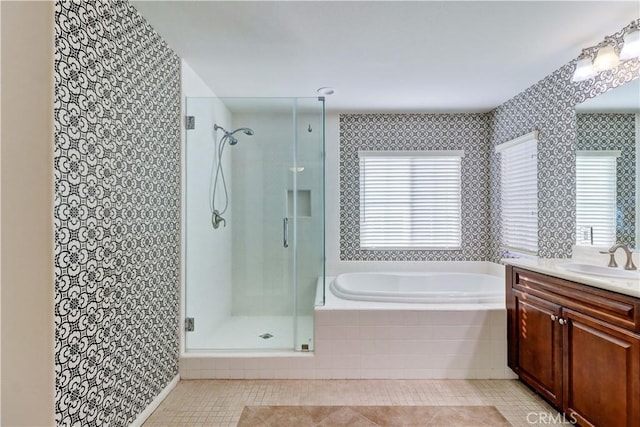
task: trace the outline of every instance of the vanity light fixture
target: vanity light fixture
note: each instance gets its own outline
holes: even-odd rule
[[[604,41],[595,46],[583,49],[576,62],[576,66],[572,77],[572,81],[577,82],[583,81],[595,77],[598,73],[616,68],[621,61],[625,61],[640,57],[640,19],[637,19],[614,35],[605,37]],[[619,55],[616,48],[621,45],[623,45]]]

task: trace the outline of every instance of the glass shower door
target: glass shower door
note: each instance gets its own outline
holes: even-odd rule
[[[313,309],[318,277],[323,274],[324,237],[323,182],[323,138],[324,134],[323,105],[317,99],[267,98],[188,98],[187,115],[195,117],[196,129],[188,130],[185,150],[185,248],[186,316],[195,319],[195,330],[186,334],[186,349],[227,350],[313,350]],[[212,228],[210,207],[220,141],[226,132],[232,133],[234,140],[222,148],[221,165],[225,179],[218,179],[215,206],[224,206],[224,184],[230,202],[218,229]]]
[[[294,321],[295,337],[294,348],[298,351],[313,351],[313,312],[316,301],[317,288],[319,280],[321,287],[318,298],[323,303],[324,253],[324,100],[316,98],[297,98],[294,104],[294,110],[293,161],[289,185],[295,195],[292,199],[290,214],[294,219],[296,240],[294,268],[292,274],[295,279],[294,288]]]
[[[233,152],[232,167],[233,226],[232,231],[232,318],[241,319],[247,324],[237,330],[239,334],[246,334],[254,343],[248,348],[290,350],[294,349],[294,334],[293,271],[295,264],[294,228],[295,220],[287,215],[287,192],[290,169],[294,155],[292,137],[294,131],[292,99],[224,99],[233,114],[233,128],[248,126],[254,130],[254,134],[243,147],[233,146],[241,149]]]

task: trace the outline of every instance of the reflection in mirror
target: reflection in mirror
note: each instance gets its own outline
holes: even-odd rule
[[[576,245],[608,247],[617,242],[625,243],[632,248],[638,247],[640,229],[639,225],[640,213],[636,202],[640,185],[638,173],[638,156],[640,152],[640,79],[635,80],[576,106],[577,120],[576,185]]]

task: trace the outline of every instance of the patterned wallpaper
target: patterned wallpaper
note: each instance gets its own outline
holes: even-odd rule
[[[575,61],[570,62],[542,80],[494,110],[491,128],[491,147],[535,130],[539,130],[538,159],[539,256],[546,258],[570,258],[575,240],[575,170],[576,120],[575,105],[634,79],[640,77],[640,60],[634,60],[624,62],[616,69],[602,73],[593,79],[577,83],[571,81]],[[500,249],[500,193],[499,156],[492,147],[490,161],[490,185],[491,203],[490,225],[491,231],[490,260],[497,261],[504,255]]]
[[[505,255],[500,247],[500,160],[493,147],[534,130],[540,131],[538,154],[539,256],[546,258],[570,258],[575,238],[575,157],[577,130],[575,106],[584,101],[640,77],[640,59],[623,62],[617,69],[601,73],[593,79],[577,83],[571,81],[575,61],[570,62],[488,114],[349,114],[340,116],[340,259],[345,260],[484,260],[498,261]],[[463,160],[463,247],[461,251],[364,251],[359,249],[359,177],[357,153],[358,149],[415,149],[459,149],[472,150],[473,155]],[[491,149],[486,153],[485,140]]]
[[[380,260],[391,261],[414,260],[485,260],[488,255],[488,217],[489,213],[488,196],[489,177],[486,170],[488,162],[490,133],[490,114],[342,114],[340,120],[340,259],[345,260]],[[361,250],[359,246],[359,171],[358,150],[465,150],[465,155],[462,161],[462,246],[460,250]]]
[[[577,113],[577,150],[621,150],[621,155],[617,160],[616,176],[617,180],[617,191],[616,202],[618,215],[616,229],[617,241],[629,244],[635,248],[636,202],[635,198],[636,192],[636,132],[635,113]]]
[[[178,372],[179,341],[180,185],[180,61],[133,7],[122,1],[99,0],[91,1],[56,2],[55,9],[55,235],[55,321],[56,421],[57,425],[128,426]]]

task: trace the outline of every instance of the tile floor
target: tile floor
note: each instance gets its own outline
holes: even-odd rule
[[[236,426],[245,406],[277,405],[296,406],[341,406],[348,405],[405,406],[475,406],[494,406],[514,426],[563,425],[560,415],[529,389],[517,380],[189,380],[181,381],[160,406],[146,421],[145,426]]]

